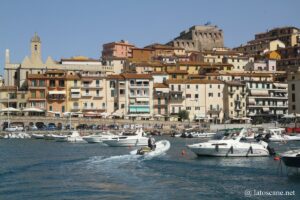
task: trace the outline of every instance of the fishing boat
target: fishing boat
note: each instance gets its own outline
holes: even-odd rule
[[[123,135],[110,138],[110,139],[103,140],[103,144],[104,143],[109,146],[115,147],[119,147],[138,146],[147,146],[148,144],[148,138],[144,136],[145,134],[142,128],[141,128],[137,130],[134,135],[127,135],[123,133]]]
[[[139,149],[134,150],[129,153],[132,155],[138,155],[150,157],[153,157],[161,155],[167,152],[170,148],[170,142],[167,140],[161,140],[155,143],[156,147],[154,150],[152,150],[148,147],[143,147]]]
[[[197,155],[200,156],[209,156],[232,157],[245,157],[264,156],[268,156],[273,153],[271,148],[269,148],[267,143],[263,141],[255,142],[247,142],[244,138],[247,132],[247,131],[244,127],[239,133],[235,128],[231,131],[226,129],[226,132],[222,132],[216,135],[215,139],[204,142],[190,145],[186,146]]]
[[[296,149],[298,150],[293,150],[285,152],[286,153],[281,154],[281,158],[286,166],[289,167],[293,167],[300,168],[300,149]]]
[[[31,136],[31,138],[36,139],[44,139],[44,135],[43,134],[39,134],[33,133]]]

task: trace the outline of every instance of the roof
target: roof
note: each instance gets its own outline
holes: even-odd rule
[[[167,73],[170,74],[188,74],[188,71],[184,70],[169,70],[171,71],[167,70]]]
[[[15,86],[1,86],[0,89],[2,91],[13,90],[17,90],[17,87]]]
[[[67,72],[63,70],[48,70],[48,72],[47,70],[45,74],[59,74]]]
[[[137,74],[131,73],[127,73],[125,74],[119,74],[122,76],[126,79],[153,79],[152,75],[148,74]]]
[[[124,77],[118,74],[116,75],[109,75],[108,74],[107,79],[113,79],[124,80]]]
[[[152,43],[154,44],[151,44],[147,46],[143,47],[145,48],[156,49],[173,50],[178,49],[184,50],[184,48],[179,47],[175,47],[167,45],[156,43]]]
[[[153,75],[168,75],[166,72],[162,71],[154,71],[150,73]]]
[[[226,81],[226,84],[232,86],[245,86],[245,83],[244,83],[237,81]]]
[[[40,38],[37,34],[36,31],[33,37],[32,36],[31,42],[39,42],[40,43],[41,42]]]
[[[168,88],[168,85],[164,83],[154,83],[153,88]]]
[[[208,63],[202,62],[186,61],[179,61],[178,64],[181,65],[189,65],[204,66],[233,66],[232,64],[226,63]]]
[[[216,79],[211,80],[205,79],[191,79],[189,80],[167,80],[167,84],[223,84],[225,83],[221,81]]]
[[[104,44],[103,45],[103,46],[114,45],[115,44],[119,45],[130,46],[134,47],[136,45],[132,44],[131,44],[126,41],[121,40],[121,41],[116,42],[112,42]]]

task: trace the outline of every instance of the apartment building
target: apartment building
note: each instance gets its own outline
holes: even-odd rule
[[[300,91],[299,93],[300,85],[300,71],[296,71],[298,72],[289,73],[288,76],[287,83],[288,81],[288,113],[290,113],[299,114],[300,112]]]

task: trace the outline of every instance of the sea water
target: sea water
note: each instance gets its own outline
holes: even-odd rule
[[[0,199],[10,199],[14,200],[27,199],[73,199],[77,200],[88,199],[153,199],[157,200],[164,199],[170,199],[174,200],[181,199],[243,199],[248,197],[250,192],[250,199],[300,199],[300,175],[297,175],[295,170],[287,170],[280,161],[276,161],[271,157],[239,158],[198,157],[186,148],[187,144],[197,143],[200,139],[188,139],[165,137],[157,137],[156,140],[167,139],[171,142],[171,148],[165,155],[149,159],[144,159],[134,155],[128,155],[134,148],[126,147],[109,147],[98,144],[74,144],[40,140],[26,139],[0,139]],[[300,148],[300,142],[292,142],[287,144],[273,144],[274,149],[281,152],[291,148]],[[291,191],[290,196],[273,195],[272,191]],[[265,193],[257,193],[260,191]]]

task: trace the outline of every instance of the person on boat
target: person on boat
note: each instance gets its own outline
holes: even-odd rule
[[[148,141],[148,146],[151,150],[155,150],[156,146],[154,137],[151,136],[153,135],[150,135]]]

